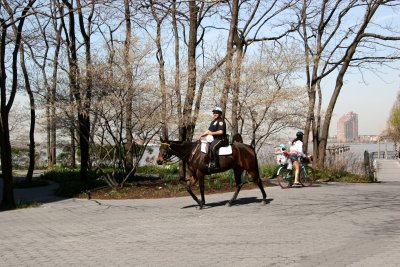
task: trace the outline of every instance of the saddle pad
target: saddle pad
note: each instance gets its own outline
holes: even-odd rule
[[[232,148],[230,144],[229,146],[225,147],[221,147],[219,150],[219,155],[228,155],[232,154]],[[207,142],[202,142],[201,145],[201,150],[203,153],[207,153]]]

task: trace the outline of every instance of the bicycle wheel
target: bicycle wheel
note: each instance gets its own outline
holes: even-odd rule
[[[292,170],[288,170],[285,165],[284,167],[280,167],[277,174],[277,179],[279,184],[282,189],[284,189],[288,188],[292,186],[294,177],[293,174]]]
[[[308,187],[312,185],[315,179],[315,174],[313,168],[309,166],[305,165],[306,166],[302,166],[301,171],[300,169],[299,181],[304,187]]]

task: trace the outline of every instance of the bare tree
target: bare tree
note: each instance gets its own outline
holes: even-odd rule
[[[229,7],[231,15],[230,22],[230,26],[227,44],[227,60],[226,64],[224,84],[220,100],[220,104],[225,111],[227,105],[228,93],[232,91],[231,100],[232,107],[231,124],[232,132],[235,133],[239,132],[239,119],[244,117],[240,113],[239,101],[242,63],[249,46],[254,43],[261,42],[275,42],[285,37],[290,33],[296,30],[298,24],[297,21],[291,21],[290,12],[290,8],[296,4],[299,0],[277,1],[266,2],[259,0],[254,1],[232,1]],[[280,22],[282,17],[289,18],[285,23]]]
[[[68,47],[68,61],[69,67],[68,74],[70,93],[70,101],[72,104],[74,97],[78,101],[80,97],[79,73],[77,51],[77,40],[75,30],[75,23],[74,8],[72,4],[66,0],[63,0],[63,3],[67,6],[68,10],[68,28],[64,21],[62,22],[63,27],[65,36],[66,43]],[[71,119],[70,133],[71,139],[71,167],[75,168],[75,120]],[[74,112],[76,108],[73,106],[70,117],[74,119]],[[61,14],[63,14],[63,6],[61,6],[60,9]],[[82,112],[79,108],[78,104],[78,114]],[[60,19],[64,20],[64,15]]]
[[[64,0],[62,1],[68,7],[69,31],[67,39],[68,42],[70,67],[69,74],[73,96],[76,102],[78,117],[79,143],[81,156],[80,159],[80,179],[86,181],[88,178],[89,152],[90,132],[90,119],[89,114],[91,102],[92,88],[93,79],[92,74],[91,38],[92,32],[92,20],[94,13],[95,1],[91,1],[86,4],[89,9],[87,19],[87,25],[85,22],[83,12],[83,7],[80,0],[77,0],[77,8],[75,9],[70,1]],[[79,77],[79,66],[77,54],[75,27],[75,13],[77,13],[79,23],[79,27],[85,49],[85,69],[84,82]]]
[[[57,16],[60,12],[61,8],[58,0],[52,0],[51,2],[49,14],[44,13],[42,17],[39,12],[34,14],[36,19],[37,30],[32,30],[32,32],[36,32],[38,34],[29,39],[24,40],[24,45],[30,50],[30,57],[39,69],[42,75],[42,81],[43,85],[37,85],[39,95],[44,95],[46,101],[45,105],[46,121],[47,150],[48,168],[52,169],[56,163],[56,139],[57,141],[56,125],[57,118],[56,111],[56,105],[57,83],[59,67],[59,58],[61,46],[61,41],[62,21]],[[51,60],[52,71],[50,77],[48,70],[48,65]],[[41,87],[45,87],[45,92],[43,93],[39,91]],[[53,25],[53,29],[49,29],[49,25]],[[50,59],[52,51],[54,51],[52,59]]]
[[[241,89],[239,97],[239,106],[241,117],[239,126],[240,132],[244,133],[254,141],[258,152],[264,145],[271,136],[280,134],[285,130],[303,125],[307,114],[300,111],[306,109],[307,99],[305,92],[302,89],[295,85],[293,81],[301,63],[301,58],[294,56],[296,50],[291,46],[287,47],[281,46],[280,49],[274,49],[273,45],[269,46],[262,44],[258,51],[259,57],[248,59],[243,66]]]
[[[35,164],[35,135],[36,113],[36,109],[34,95],[32,90],[29,76],[25,62],[25,55],[24,57],[25,52],[22,44],[21,43],[20,52],[20,63],[23,73],[25,88],[27,92],[29,98],[30,108],[30,116],[29,139],[29,162],[28,171],[25,179],[29,182],[32,181]]]
[[[398,58],[399,49],[394,44],[389,42],[400,40],[400,36],[395,36],[395,31],[389,28],[385,28],[374,21],[374,16],[378,9],[389,8],[400,5],[395,1],[370,0],[366,1],[351,1],[347,2],[323,0],[318,6],[307,0],[304,0],[301,13],[302,29],[300,33],[304,46],[306,81],[309,98],[308,120],[305,129],[305,148],[307,148],[308,135],[312,129],[314,158],[320,168],[324,166],[325,156],[330,123],[335,105],[344,83],[344,78],[349,68],[356,67],[360,69],[367,64],[371,69],[371,64],[376,63],[384,64]],[[334,88],[322,124],[321,113],[322,88],[320,86],[321,80],[329,75],[335,75],[336,79]],[[356,12],[362,12],[363,16],[360,21],[350,20],[354,23],[349,25],[347,18],[355,16]],[[381,34],[372,33],[377,29],[381,29]]]
[[[28,13],[36,1],[37,0],[31,0],[26,3],[17,3],[17,7],[11,8],[7,0],[2,0],[2,5],[0,5],[0,18],[1,27],[0,50],[0,89],[1,95],[0,110],[1,114],[0,123],[0,137],[1,163],[3,182],[3,197],[0,205],[0,209],[6,210],[15,208],[15,203],[13,193],[12,157],[9,130],[9,113],[14,102],[18,81],[18,54],[20,51],[22,36],[22,32],[25,20]],[[12,76],[11,87],[8,91],[6,62],[9,60],[6,57],[6,52],[8,44],[13,44],[11,62],[11,68]],[[17,28],[16,35],[12,37],[13,42],[9,43],[7,39],[8,32],[9,27],[13,27],[14,25],[18,25]],[[22,9],[20,16],[16,17],[16,12]],[[5,7],[5,13],[1,8],[1,7]]]
[[[94,134],[95,141],[91,150],[96,170],[100,172],[110,187],[115,188],[123,187],[128,180],[136,173],[139,164],[147,148],[148,144],[159,131],[158,110],[159,102],[153,97],[157,89],[140,79],[140,77],[133,77],[133,88],[136,88],[132,92],[132,122],[130,131],[134,134],[135,139],[130,150],[132,154],[131,162],[126,164],[128,156],[128,149],[126,149],[126,137],[124,132],[127,132],[125,121],[125,110],[127,99],[126,81],[124,76],[125,70],[119,69],[117,64],[113,65],[114,70],[111,72],[104,70],[110,66],[98,64],[95,69],[97,78],[94,84],[95,92],[92,101],[93,107],[92,111],[98,118],[98,125]],[[116,63],[124,61],[125,52],[115,56],[120,59]],[[142,67],[147,64],[143,61],[138,62],[132,61],[131,64],[136,67],[138,63]],[[103,166],[112,168],[112,172],[105,173]],[[133,167],[128,169],[128,165]]]
[[[393,105],[388,122],[388,131],[387,129],[388,134],[392,139],[395,145],[395,150],[398,151],[398,146],[400,143],[400,93],[398,93],[397,97]],[[400,153],[395,156],[400,157]]]
[[[156,56],[159,67],[158,75],[159,77],[159,84],[161,96],[161,114],[162,132],[162,136],[167,139],[168,135],[167,114],[168,113],[167,108],[167,89],[165,73],[165,66],[164,55],[162,45],[162,38],[161,33],[162,25],[164,21],[169,14],[167,8],[167,12],[163,11],[163,5],[160,5],[160,3],[155,3],[155,1],[150,0],[149,3],[152,17],[156,24],[156,31],[155,42],[157,49]]]

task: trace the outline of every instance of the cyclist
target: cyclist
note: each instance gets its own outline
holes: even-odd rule
[[[294,185],[300,185],[299,180],[300,165],[299,162],[300,158],[299,157],[303,158],[307,156],[303,153],[303,139],[304,133],[300,131],[299,130],[296,134],[296,138],[292,141],[292,144],[290,148],[290,156],[292,161],[295,168],[295,178]]]

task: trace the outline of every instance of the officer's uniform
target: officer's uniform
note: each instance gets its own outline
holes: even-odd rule
[[[226,141],[226,124],[224,119],[220,117],[212,121],[208,129],[209,130],[213,132],[220,130],[222,130],[224,134],[220,135],[213,135],[214,139],[210,145],[210,149],[213,155],[215,168],[219,168],[219,157],[218,152],[219,148],[225,145]]]

